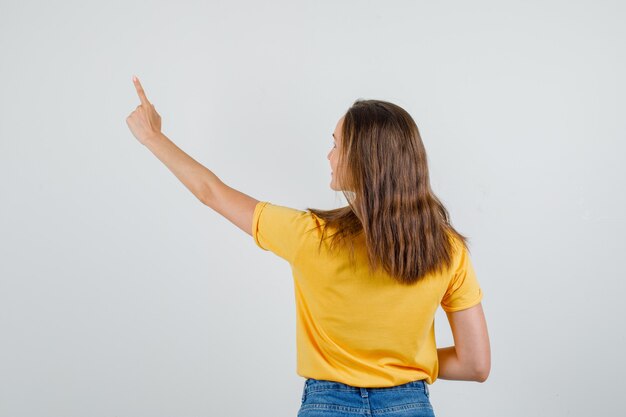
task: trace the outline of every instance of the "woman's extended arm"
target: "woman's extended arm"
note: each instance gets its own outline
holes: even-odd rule
[[[207,194],[211,189],[221,182],[217,176],[182,150],[165,135],[159,132],[146,139],[143,143],[185,186],[199,200],[204,203]]]
[[[222,215],[245,232],[252,236],[252,219],[257,200],[226,185],[210,170],[195,160],[176,145],[166,136],[161,131],[161,119],[154,107],[148,100],[138,79],[133,78],[141,103],[127,118],[127,123],[133,135],[155,155],[196,197],[196,198]]]
[[[177,178],[204,204],[208,206],[226,218],[245,232],[252,236],[252,217],[258,200],[247,195],[223,183],[214,173],[187,154],[161,133],[145,141],[145,144],[155,156],[164,163]]]

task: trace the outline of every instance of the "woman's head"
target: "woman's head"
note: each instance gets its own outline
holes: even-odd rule
[[[426,152],[417,125],[409,113],[399,106],[383,100],[356,100],[339,120],[333,133],[334,145],[328,155],[332,171],[331,188],[344,193],[350,206],[328,211],[308,208],[313,213],[325,220],[325,226],[337,229],[331,246],[363,233],[367,244],[371,269],[376,268],[379,263],[390,273],[405,283],[412,283],[425,274],[448,265],[452,258],[451,234],[465,242],[466,238],[458,233],[450,224],[447,210],[431,190]]]
[[[414,189],[417,183],[423,186],[429,183],[426,154],[416,123],[404,109],[392,103],[380,100],[357,100],[337,122],[333,135],[333,147],[327,156],[331,164],[332,174],[331,189],[357,193],[365,188],[372,190],[386,190],[407,188]]]

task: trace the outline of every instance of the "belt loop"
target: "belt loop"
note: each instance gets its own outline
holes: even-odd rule
[[[424,380],[423,379],[424,389],[426,396],[430,397],[430,394],[427,382]]]
[[[304,384],[303,392],[302,393],[301,403],[302,405],[305,401],[307,392],[308,379],[307,379]]]
[[[361,387],[359,387],[361,394],[361,395],[363,398],[367,398],[368,397],[368,393],[367,388]]]

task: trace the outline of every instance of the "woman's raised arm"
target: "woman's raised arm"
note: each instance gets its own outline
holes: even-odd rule
[[[214,173],[187,154],[161,132],[161,117],[156,111],[154,105],[148,101],[143,88],[137,78],[132,77],[141,103],[125,120],[131,131],[138,141],[147,147],[200,201],[222,215],[245,232],[252,236],[252,219],[257,200],[224,184]]]

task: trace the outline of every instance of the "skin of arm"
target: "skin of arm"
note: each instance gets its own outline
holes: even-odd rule
[[[452,330],[455,345],[437,349],[439,368],[438,378],[450,380],[460,380],[482,382],[486,381],[490,372],[491,364],[491,358],[489,338],[482,303],[475,306],[459,311],[446,313]]]
[[[164,163],[173,174],[195,195],[197,199],[223,216],[248,234],[252,236],[252,217],[258,200],[223,183],[214,173],[187,154],[162,133],[158,133],[146,140],[145,145],[160,161]]]

